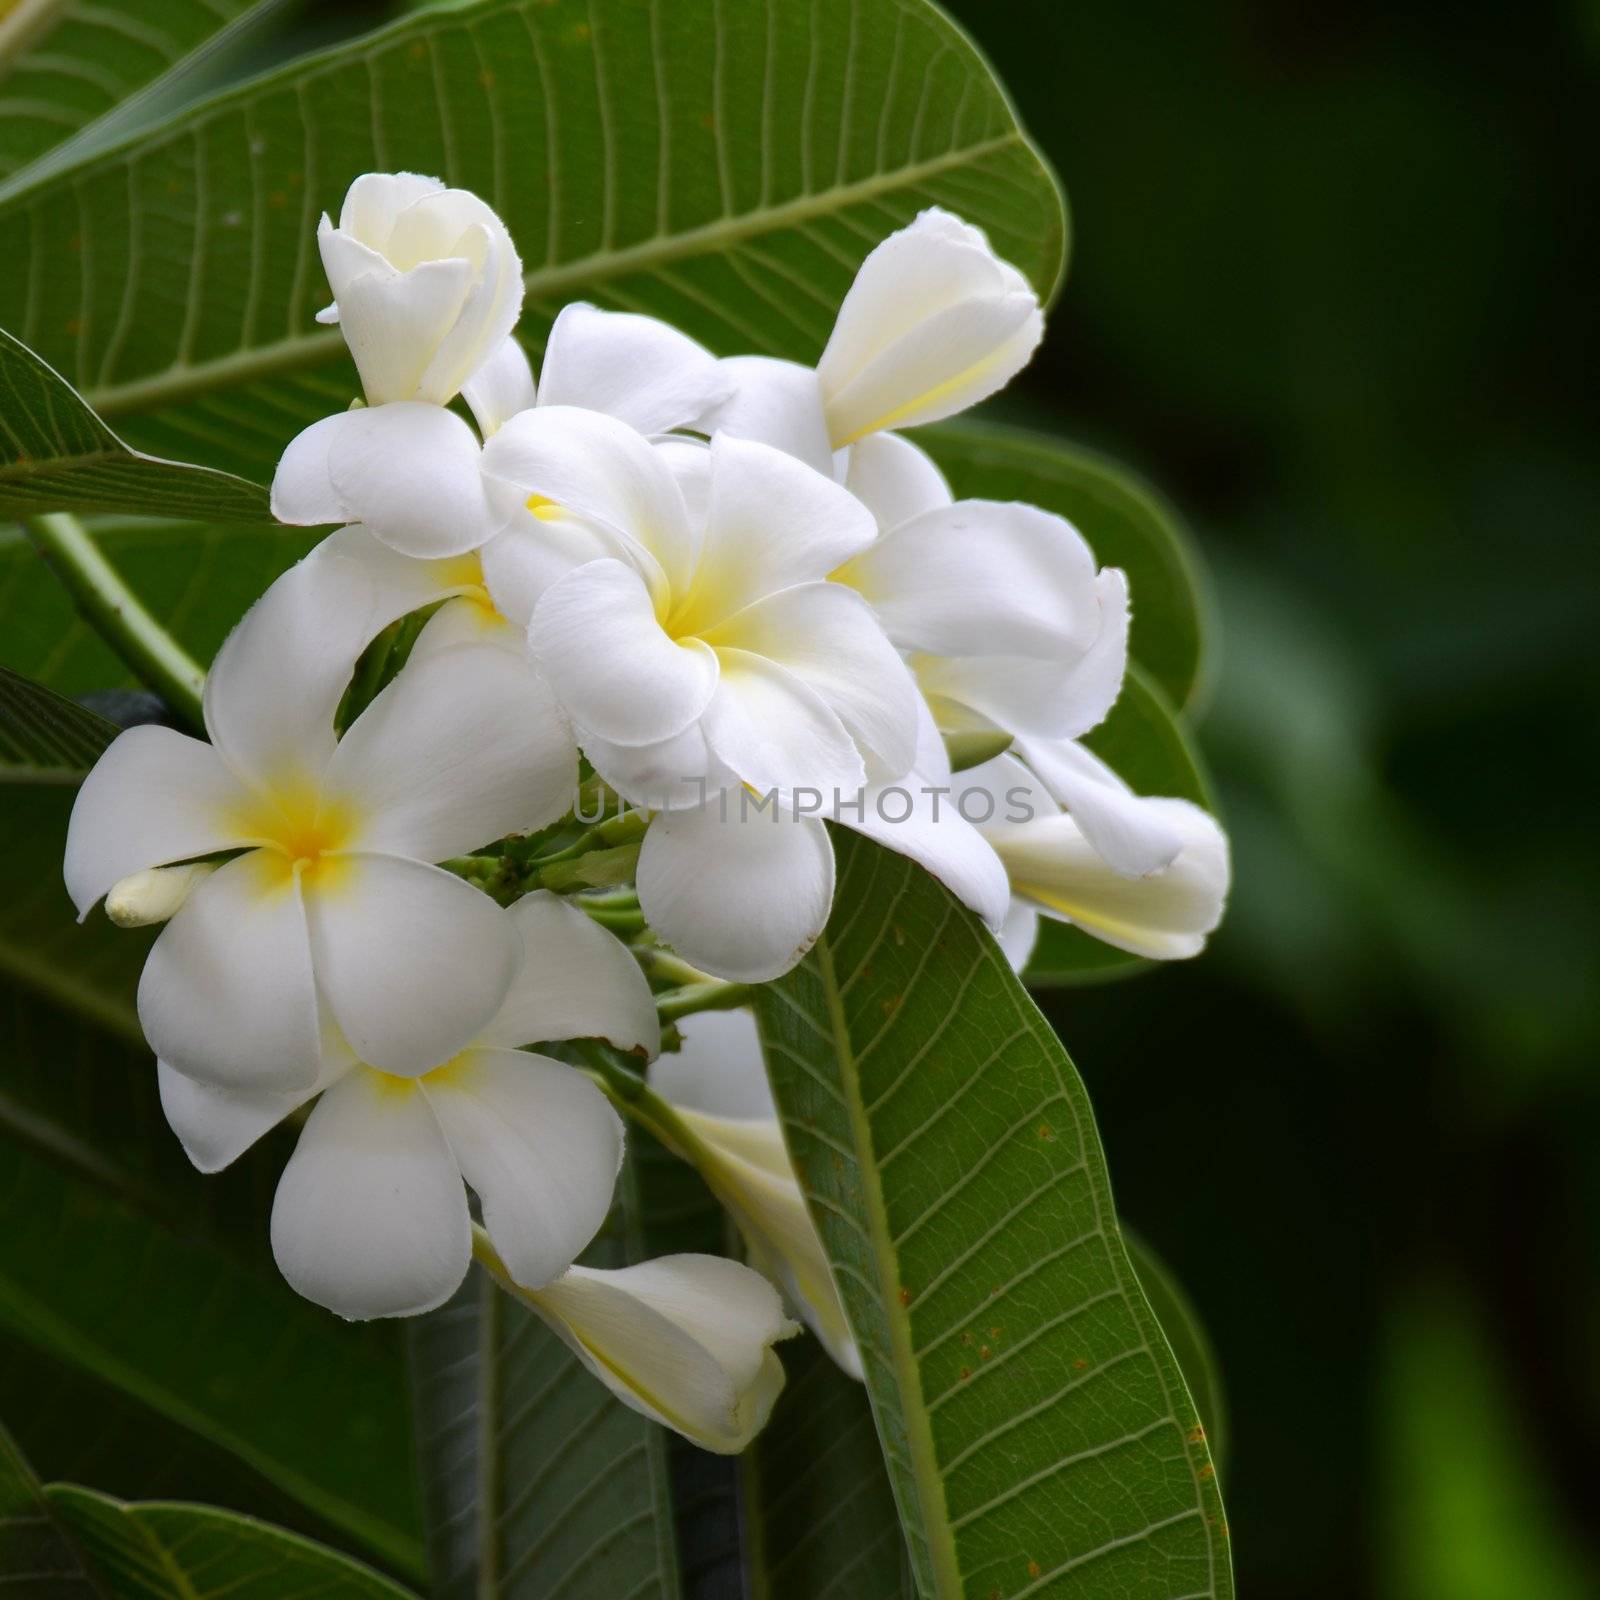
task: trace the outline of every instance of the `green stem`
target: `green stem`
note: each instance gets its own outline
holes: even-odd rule
[[[753,994],[753,987],[746,984],[711,981],[669,991],[656,997],[657,1014],[663,1022],[670,1022],[689,1015],[707,1011],[736,1009],[749,1003]]]
[[[673,985],[698,985],[716,981],[708,974],[667,951],[647,946],[633,946],[633,954],[648,978],[662,980]]]
[[[203,728],[202,699],[204,672],[132,593],[75,516],[52,512],[22,519],[27,536],[70,594],[81,613],[139,679],[162,698],[182,720],[197,729]]]

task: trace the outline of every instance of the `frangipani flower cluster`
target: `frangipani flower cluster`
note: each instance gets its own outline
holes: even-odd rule
[[[773,1114],[746,1012],[689,1017],[651,1082],[744,1235],[753,1267],[689,1255],[605,1273],[574,1264],[607,1216],[624,1143],[621,1123],[589,1075],[535,1046],[594,1039],[651,1059],[661,1048],[654,1001],[633,954],[599,924],[602,886],[698,976],[759,983],[787,972],[821,934],[835,891],[831,820],[919,861],[990,925],[1020,967],[1043,914],[1146,957],[1193,955],[1218,920],[1228,884],[1227,843],[1213,819],[1182,801],[1137,796],[1078,742],[1115,703],[1128,659],[1128,586],[1064,519],[1030,506],[955,499],[932,460],[893,429],[949,416],[995,392],[1027,361],[1043,330],[1037,297],[978,231],[935,209],[884,241],[864,262],[815,369],[755,356],[722,359],[655,319],[575,303],[553,321],[537,377],[517,339],[522,273],[508,230],[480,199],[416,174],[363,176],[318,241],[365,397],[289,442],[272,489],[282,521],[337,529],[270,588],[222,647],[205,685],[206,742],[155,726],[123,733],[83,785],[67,842],[66,883],[83,915],[101,899],[120,924],[162,923],[138,993],[169,1120],[197,1166],[217,1171],[281,1121],[309,1113],[277,1190],[271,1241],[285,1275],[300,1292],[347,1317],[417,1314],[451,1296],[474,1254],[523,1297],[623,1401],[717,1449],[740,1449],[765,1418],[783,1381],[772,1343],[793,1332],[774,1283],[848,1372],[861,1364]],[[945,739],[974,733],[1011,752],[954,774]],[[597,824],[577,806],[583,793],[611,801],[616,814]]]

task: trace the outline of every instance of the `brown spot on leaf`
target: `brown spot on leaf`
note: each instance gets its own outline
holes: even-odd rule
[[[904,1307],[909,1306],[911,1299],[911,1293],[908,1287],[902,1285],[898,1292],[899,1303]]]
[[[1037,1130],[1037,1136],[1041,1141],[1052,1142],[1054,1137],[1053,1131],[1047,1123],[1041,1123]]]
[[[1028,1576],[1032,1579],[1036,1579],[1040,1577],[1042,1570],[1039,1563],[1035,1560],[1029,1560],[1027,1568]]]
[[[1073,1364],[1074,1369],[1082,1371],[1087,1368],[1089,1364],[1087,1360],[1081,1357],[1074,1359]]]
[[[960,1376],[963,1381],[968,1380],[971,1375],[971,1369],[964,1365],[960,1370]]]

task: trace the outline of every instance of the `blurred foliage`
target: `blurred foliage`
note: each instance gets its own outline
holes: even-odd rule
[[[1227,1480],[1241,1593],[1560,1596],[1597,1590],[1590,1442],[1600,1421],[1596,1281],[1600,911],[1586,793],[1594,764],[1596,422],[1588,363],[1597,305],[1581,263],[1594,234],[1596,12],[1589,6],[1294,6],[1257,0],[1058,6],[1046,0],[952,0],[1002,75],[1073,199],[1075,255],[1041,355],[1000,409],[1108,450],[1147,472],[1181,509],[1219,575],[1220,668],[1202,735],[1236,847],[1237,887],[1225,931],[1202,961],[1107,989],[1059,994],[1047,1002],[1091,1085],[1125,1214],[1147,1230],[1193,1293],[1218,1344],[1235,1426]],[[1418,1334],[1415,1286],[1441,1271],[1461,1286],[1459,1306]]]

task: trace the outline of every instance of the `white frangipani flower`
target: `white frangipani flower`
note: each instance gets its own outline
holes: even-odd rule
[[[1022,275],[995,253],[983,231],[935,206],[881,242],[864,260],[838,312],[833,332],[815,370],[763,357],[735,357],[726,364],[738,388],[714,421],[726,431],[777,445],[826,471],[831,453],[885,430],[914,426],[952,416],[995,393],[1027,363],[1043,333],[1043,317],[1037,296]]]
[[[863,441],[852,450],[845,484],[874,512],[881,535],[871,548],[834,576],[859,588],[877,609],[896,645],[906,650],[942,732],[998,731],[1009,735],[1057,800],[1066,805],[1094,849],[1116,871],[1139,878],[1172,862],[1181,845],[1180,833],[1163,807],[1136,795],[1077,740],[1105,719],[1121,691],[1128,653],[1129,607],[1126,577],[1116,568],[1098,570],[1088,545],[1066,519],[1027,505],[955,500],[936,466],[911,442],[886,433]]]
[[[749,1010],[703,1012],[678,1020],[682,1048],[658,1058],[648,1072],[650,1089],[671,1105],[697,1147],[685,1153],[741,1229],[753,1264],[780,1285],[836,1362],[850,1377],[863,1378],[861,1359],[788,1153],[769,1085],[755,1019]]]
[[[784,1316],[779,1294],[763,1276],[739,1263],[714,1256],[687,1254],[665,1257],[610,1271],[576,1266],[550,1284],[522,1295],[572,1350],[585,1367],[628,1407],[678,1432],[705,1449],[726,1455],[742,1451],[763,1427],[785,1382],[784,1368],[772,1345],[800,1331]]]
[[[525,897],[500,916],[519,943],[516,970],[499,1010],[445,1060],[398,1075],[364,1063],[332,1029],[318,1080],[295,1093],[244,1091],[203,1084],[161,1064],[162,1106],[192,1161],[204,1172],[219,1171],[304,1102],[320,1094],[278,1185],[271,1222],[273,1251],[284,1276],[299,1293],[349,1319],[416,1314],[442,1304],[460,1284],[472,1256],[471,1222],[463,1179],[481,1199],[485,1227],[501,1259],[519,1282],[536,1288],[565,1272],[606,1219],[623,1150],[623,1128],[607,1100],[581,1071],[518,1047],[536,1041],[603,1036],[621,1048],[658,1049],[660,1033],[649,988],[626,949],[582,912],[541,891]]]
[[[113,886],[144,869],[240,850],[191,890],[150,951],[138,991],[140,1021],[158,1058],[189,1076],[235,1087],[287,1090],[311,1086],[320,1070],[318,995],[362,1058],[389,1071],[408,1072],[441,1061],[492,1014],[504,998],[518,959],[517,937],[494,902],[432,863],[555,819],[567,810],[577,770],[570,734],[529,663],[504,650],[471,645],[439,650],[408,666],[336,741],[334,714],[371,627],[373,585],[351,562],[304,562],[276,581],[225,642],[206,681],[204,711],[210,745],[161,726],[138,726],[119,735],[84,782],[71,816],[65,859],[66,885],[82,916]]]
[[[520,412],[547,407],[578,407],[603,412],[646,434],[696,426],[729,394],[733,380],[701,345],[656,319],[574,303],[564,308],[550,330],[538,386],[517,339],[506,334],[462,388],[480,431],[438,404],[396,403],[343,412],[319,421],[292,440],[279,463],[272,489],[272,510],[279,520],[294,524],[362,523],[380,542],[405,555],[424,558],[449,557],[478,549],[500,534],[497,544],[533,541],[536,553],[552,536],[543,518],[517,498],[490,501],[482,475],[483,444]]]
[[[1009,960],[1019,971],[1025,966],[1037,937],[1039,915],[1074,924],[1093,937],[1128,952],[1156,960],[1183,959],[1197,955],[1220,920],[1231,880],[1228,838],[1214,818],[1193,803],[1177,798],[1146,798],[1139,801],[1179,842],[1171,862],[1143,876],[1131,876],[1111,868],[1090,841],[1074,815],[1060,809],[1037,777],[1014,756],[1005,755],[952,777],[952,799],[996,850],[1009,875],[1013,900],[1000,940]]]
[[[409,173],[368,173],[356,179],[346,194],[337,228],[324,213],[317,240],[335,302],[317,320],[340,325],[355,361],[370,405],[418,401],[441,406],[449,402],[499,348],[517,322],[523,296],[522,267],[507,230],[494,210],[469,191],[447,188],[437,179]]]

